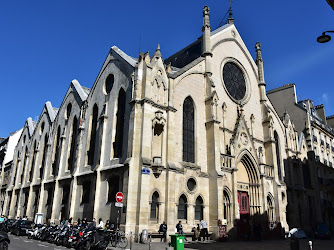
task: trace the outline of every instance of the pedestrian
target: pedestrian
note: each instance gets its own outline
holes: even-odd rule
[[[105,226],[105,231],[110,229],[110,222],[111,221],[107,220]]]
[[[208,229],[208,225],[206,221],[202,219],[200,223],[201,230],[201,234],[203,238],[203,241],[205,241],[205,237],[208,241],[209,240]]]
[[[87,218],[85,217],[82,219],[82,223],[81,224],[84,229],[87,225]]]
[[[100,219],[99,217],[99,224],[95,227],[98,229],[103,229],[104,228],[104,224],[101,217]]]
[[[94,217],[92,221],[89,225],[89,227],[92,228],[96,228],[96,220]]]
[[[164,220],[163,223],[160,225],[159,230],[159,235],[161,231],[162,234],[163,232],[163,234],[161,238],[161,242],[163,238],[164,240],[165,244],[167,240],[166,239],[167,225]]]
[[[180,222],[176,225],[177,233],[180,234],[184,235],[183,226],[181,221],[178,221]],[[188,242],[189,242],[186,238],[185,236],[185,241]]]
[[[193,227],[192,230],[193,234],[192,239],[193,241],[197,241],[199,237],[199,232],[198,227],[196,228],[197,227]]]

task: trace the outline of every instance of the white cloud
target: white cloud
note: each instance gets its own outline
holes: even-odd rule
[[[323,104],[327,105],[325,104],[328,104],[328,100],[329,102],[328,98],[328,94],[327,93],[323,93],[322,95],[322,99],[321,97]]]

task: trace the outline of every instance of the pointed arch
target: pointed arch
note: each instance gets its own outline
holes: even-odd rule
[[[247,173],[249,178],[250,184],[257,184],[259,183],[260,175],[259,171],[257,167],[257,163],[252,154],[246,149],[241,152],[240,153],[237,159],[245,166]]]
[[[183,160],[184,162],[188,162],[195,163],[195,112],[193,99],[189,96],[184,100],[183,107]]]
[[[24,156],[22,164],[22,170],[20,179],[20,183],[23,184],[24,175],[26,162],[27,162],[28,154],[28,148],[26,145],[25,150]]]
[[[204,217],[203,216],[204,204],[203,199],[200,194],[196,199],[195,204],[195,220],[203,220]]]
[[[68,161],[68,169],[72,175],[73,171],[74,173],[74,166],[76,155],[77,134],[78,128],[78,120],[76,116],[74,116],[72,124],[70,140],[70,149]]]
[[[260,175],[257,162],[251,153],[246,149],[240,152],[237,162],[242,163],[236,165],[242,167],[246,171],[248,180],[247,179],[248,189],[239,191],[238,192],[238,199],[239,203],[240,211],[242,210],[244,214],[257,215],[261,214],[261,208],[262,204],[260,198]]]
[[[35,139],[33,146],[33,152],[31,164],[29,175],[29,182],[31,183],[33,179],[34,172],[35,162],[36,158],[37,150],[36,140]]]
[[[117,104],[116,123],[116,128],[115,139],[113,145],[114,154],[114,158],[121,158],[123,154],[123,138],[124,130],[125,114],[126,94],[123,88],[121,88],[119,92]]]
[[[56,138],[54,145],[54,160],[52,166],[52,174],[55,178],[58,174],[58,171],[60,159],[61,145],[61,129],[59,124],[57,131]]]
[[[268,220],[270,222],[274,222],[275,220],[275,205],[273,195],[270,193],[268,193],[267,198],[267,204]]]
[[[95,148],[96,142],[97,129],[98,117],[98,107],[96,103],[95,103],[93,107],[91,116],[90,121],[91,122],[90,129],[89,145],[89,149],[87,152],[87,165],[88,165],[92,166],[94,163],[95,154],[96,150]]]
[[[279,139],[278,135],[276,131],[274,131],[275,148],[276,152],[277,169],[278,176],[279,180],[282,180],[281,162],[280,149],[279,143]]]
[[[187,211],[188,201],[186,196],[184,195],[186,194],[182,194],[179,199],[178,204],[178,217],[176,218],[181,219],[187,219]]]
[[[46,133],[44,137],[43,151],[41,152],[43,153],[41,165],[40,170],[39,177],[42,181],[44,177],[44,172],[46,160],[47,155],[48,141],[48,134]]]
[[[155,191],[152,195],[151,200],[150,209],[151,207],[150,212],[150,219],[154,219],[158,220],[159,218],[159,210],[160,200],[160,196],[158,192],[159,191]]]
[[[223,218],[226,220],[227,224],[230,224],[231,220],[231,193],[230,191],[226,186],[223,190]]]

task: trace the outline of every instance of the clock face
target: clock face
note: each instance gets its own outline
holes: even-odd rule
[[[223,79],[226,89],[231,97],[236,100],[238,101],[242,100],[245,96],[246,92],[246,84],[243,72],[242,71],[239,66],[232,62],[228,62],[224,65],[223,70]]]

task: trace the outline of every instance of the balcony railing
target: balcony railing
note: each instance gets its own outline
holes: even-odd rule
[[[221,167],[224,168],[228,168],[232,169],[232,160],[234,157],[230,155],[225,154],[221,154]]]

